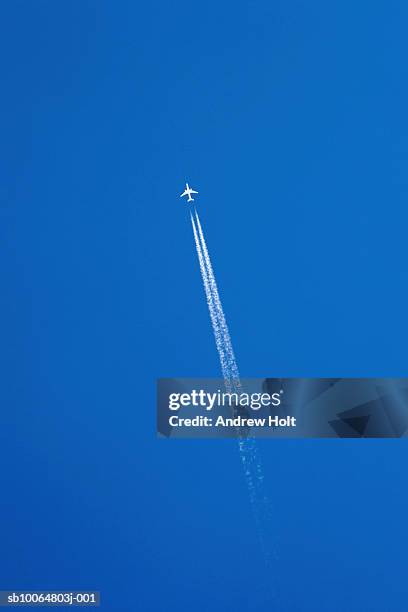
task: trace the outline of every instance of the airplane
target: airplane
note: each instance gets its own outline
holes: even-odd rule
[[[194,200],[191,196],[191,194],[196,194],[199,192],[195,191],[189,187],[188,183],[186,183],[186,188],[184,192],[179,196],[182,197],[186,195],[188,196],[188,202],[194,201]]]

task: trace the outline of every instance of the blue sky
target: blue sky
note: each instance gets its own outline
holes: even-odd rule
[[[98,588],[106,610],[257,610],[268,601],[280,610],[404,610],[407,593],[403,571],[407,560],[405,446],[397,442],[269,442],[261,447],[276,513],[277,560],[272,572],[265,575],[235,445],[226,442],[155,440],[155,379],[159,376],[217,376],[219,367],[196,260],[186,204],[178,198],[186,180],[200,192],[198,204],[240,368],[244,376],[402,376],[406,374],[407,222],[408,172],[407,6],[396,2],[266,2],[55,2],[5,1],[0,10],[2,77],[0,161],[3,259],[2,314],[3,409],[1,413],[2,517],[2,588]]]

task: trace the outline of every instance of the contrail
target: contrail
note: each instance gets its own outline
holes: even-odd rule
[[[214,298],[211,289],[203,255],[194,219],[192,214],[190,214],[199,262],[202,277],[211,321],[217,349],[221,363],[221,367],[224,379],[229,379],[229,369],[223,343],[223,339],[220,329],[216,306],[214,305]]]
[[[230,372],[230,376],[234,385],[240,387],[240,378],[238,369],[227,324],[219,296],[217,285],[206,243],[197,211],[195,209],[195,214],[204,257],[211,291],[213,296],[220,325],[222,331],[225,348],[227,353]]]
[[[194,214],[190,213],[192,226],[198,258],[217,349],[219,355],[224,383],[227,391],[242,391],[239,373],[225,316],[223,310],[211,261],[198,214],[195,209]],[[253,513],[257,526],[261,547],[267,564],[270,560],[268,529],[271,522],[270,504],[264,490],[264,479],[262,467],[256,443],[253,437],[243,437],[239,430],[237,430],[240,455],[243,466]]]

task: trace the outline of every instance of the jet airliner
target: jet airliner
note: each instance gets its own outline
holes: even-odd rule
[[[191,194],[196,194],[199,192],[195,191],[189,187],[188,183],[186,183],[186,188],[184,192],[179,196],[182,197],[187,195],[188,197],[187,202],[190,202],[195,200],[191,197]]]

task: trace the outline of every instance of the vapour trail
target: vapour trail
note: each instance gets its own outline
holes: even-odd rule
[[[242,390],[238,369],[226,320],[223,310],[208,250],[197,211],[195,209],[195,217],[190,213],[197,253],[208,306],[226,390],[238,392]],[[270,562],[270,539],[267,534],[271,523],[271,515],[269,499],[265,495],[263,470],[256,443],[253,437],[244,437],[239,434],[238,439],[240,457],[243,465],[250,501],[258,531],[261,546],[266,563]]]
[[[209,254],[203,232],[197,211],[195,209],[195,214],[204,257],[211,290],[214,300],[226,350],[230,369],[230,375],[235,386],[240,387],[240,378],[238,369],[227,324],[220,299],[218,289]]]
[[[192,225],[196,247],[205,293],[214,335],[217,349],[220,359],[222,372],[224,379],[229,378],[229,370],[218,319],[217,312],[214,302],[213,294],[212,294],[204,259],[193,215],[190,213]]]

